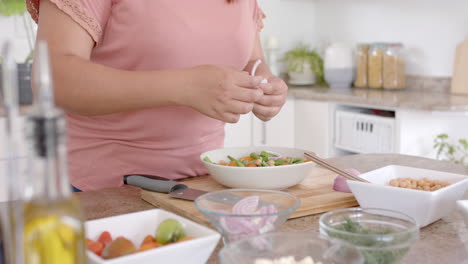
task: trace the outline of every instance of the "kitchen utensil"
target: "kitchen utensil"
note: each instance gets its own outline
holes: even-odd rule
[[[136,186],[148,190],[161,193],[167,193],[170,197],[175,198],[189,200],[194,200],[201,195],[206,193],[206,191],[188,188],[188,186],[175,181],[158,179],[154,177],[142,175],[128,175],[124,177],[124,183],[130,185]]]
[[[456,205],[456,201],[462,198],[465,192],[468,188],[468,177],[464,175],[424,169],[392,165],[365,173],[359,176],[373,183],[371,184],[355,181],[347,181],[349,187],[358,201],[360,206],[364,208],[379,208],[401,212],[414,218],[419,226],[423,227],[437,220],[450,214]],[[395,187],[388,185],[390,180],[398,178],[409,178],[421,180],[424,178],[431,180],[448,181],[450,185],[434,191],[426,191]]]
[[[419,238],[419,230],[414,219],[404,214],[395,211],[378,209],[371,208],[367,209],[357,208],[349,208],[336,210],[323,214],[319,220],[319,226],[320,234],[327,239],[336,240],[351,244],[358,249],[366,261],[361,263],[376,263],[395,264],[400,263],[403,258],[408,252],[410,248]]]
[[[288,188],[287,192],[295,195],[301,199],[301,204],[299,208],[290,215],[289,219],[305,216],[326,212],[334,209],[351,207],[358,205],[353,194],[334,191],[332,188],[336,173],[330,171],[319,167],[315,167],[315,163],[309,162],[315,168],[309,172],[303,180],[298,184]],[[211,225],[200,211],[196,209],[194,203],[189,201],[178,199],[174,199],[165,194],[145,190],[141,190],[141,198],[156,207],[168,210],[206,225]],[[227,189],[209,176],[202,176],[191,179],[187,179],[181,182],[191,188],[196,189],[202,189],[211,192]],[[292,173],[285,173],[282,177],[289,177]]]
[[[312,259],[313,263],[317,263],[327,264],[336,263],[359,264],[363,263],[362,257],[355,247],[353,247],[336,240],[333,241],[318,237],[316,233],[308,232],[272,232],[249,238],[244,239],[230,243],[221,249],[219,256],[220,264],[256,263],[255,261],[261,259],[273,261],[274,260],[278,261],[273,263],[291,263],[286,261],[279,261],[282,258],[294,258],[296,263],[306,263],[300,261],[308,257]]]
[[[221,234],[225,243],[260,234],[273,231],[285,222],[289,217],[299,206],[301,202],[295,195],[289,193],[269,190],[251,189],[228,189],[209,193],[198,197],[195,201],[195,205]],[[241,199],[248,198],[238,203],[234,204],[230,202],[231,197],[241,197]]]
[[[339,167],[323,159],[322,159],[313,153],[307,152],[303,154],[319,165],[336,173],[351,180],[359,181],[364,182],[368,182],[368,181],[343,169],[339,168]]]
[[[206,157],[215,162],[222,160],[226,160],[228,155],[238,158],[248,156],[253,152],[258,153],[265,151],[277,153],[283,156],[292,157],[303,157],[305,150],[301,149],[281,147],[275,147],[260,146],[256,147],[248,147],[226,148],[212,150],[201,154],[200,159],[208,170],[212,178],[225,186],[235,188],[247,188],[262,189],[279,190],[288,188],[301,182],[315,167],[314,163],[308,162],[283,166],[259,167],[245,167],[225,166],[212,163],[202,160]]]
[[[468,73],[467,75],[468,69],[468,38],[461,43],[457,47],[456,51],[455,58],[454,70],[452,79],[451,92],[458,94],[468,94]]]
[[[89,251],[87,252],[88,264],[143,264],[166,263],[180,264],[181,263],[206,263],[218,243],[220,238],[220,234],[208,228],[173,213],[160,209],[149,210],[104,218],[85,222],[86,232],[86,238],[97,240],[100,234],[104,231],[108,231],[113,238],[123,236],[129,240],[138,247],[145,236],[150,235],[154,236],[158,226],[163,221],[167,219],[173,219],[179,222],[183,227],[187,236],[192,237],[191,240],[173,243],[166,245],[157,248],[131,254],[113,259],[106,260]]]

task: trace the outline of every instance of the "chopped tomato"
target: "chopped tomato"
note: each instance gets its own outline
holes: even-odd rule
[[[185,237],[184,237],[178,240],[177,242],[180,242],[190,240],[194,238],[192,237],[187,236]]]
[[[96,255],[101,256],[104,248],[104,246],[101,242],[97,241],[87,240],[87,246],[88,250],[89,250],[95,253]]]
[[[151,235],[147,235],[142,242],[141,245],[142,246],[147,243],[156,243],[156,239],[152,236]]]
[[[138,250],[138,252],[139,252],[151,249],[156,248],[160,246],[161,246],[161,245],[155,242],[146,242],[148,243],[143,243]]]
[[[102,232],[98,239],[99,243],[100,241],[104,246],[104,247],[108,245],[108,244],[112,242],[112,238],[109,232],[107,231],[103,231],[105,232]]]

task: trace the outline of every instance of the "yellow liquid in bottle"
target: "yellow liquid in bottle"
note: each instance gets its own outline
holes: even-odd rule
[[[25,205],[24,216],[24,263],[27,264],[86,264],[84,236],[84,230],[79,207],[77,201],[72,198],[69,200],[51,201],[43,204],[39,202],[31,202]]]

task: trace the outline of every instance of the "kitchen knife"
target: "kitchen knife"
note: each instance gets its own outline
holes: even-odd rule
[[[124,183],[128,185],[132,185],[151,191],[162,193],[167,193],[171,197],[180,199],[193,201],[200,196],[208,192],[205,191],[191,188],[185,185],[175,181],[169,180],[155,176],[145,175],[125,175],[124,178]],[[213,201],[218,202],[222,200],[223,204],[224,203],[235,205],[239,200],[246,197],[230,194],[220,193],[220,198],[212,197]],[[258,205],[264,206],[272,204],[276,206],[276,204],[264,201],[260,201]]]
[[[162,179],[156,177],[143,175],[128,175],[124,177],[124,184],[140,187],[146,190],[162,193],[167,193],[170,197],[193,201],[198,197],[208,192],[202,190],[192,189],[185,185],[175,181]]]

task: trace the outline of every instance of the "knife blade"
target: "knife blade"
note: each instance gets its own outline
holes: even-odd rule
[[[124,184],[136,186],[147,190],[162,193],[167,193],[170,197],[180,199],[192,201],[196,200],[200,196],[208,192],[206,191],[189,188],[188,186],[178,182],[155,176],[145,175],[127,175],[123,177]],[[220,193],[219,196],[217,195],[212,196],[213,201],[218,202],[223,201],[221,202],[233,205],[245,197],[232,194]],[[260,200],[259,205],[263,206],[268,205],[273,205],[277,206],[275,203],[267,202]]]
[[[132,185],[151,191],[162,193],[167,193],[170,197],[187,200],[193,201],[198,197],[208,192],[190,188],[185,185],[175,181],[164,179],[157,177],[145,175],[125,175],[124,178],[124,183],[128,185]]]

